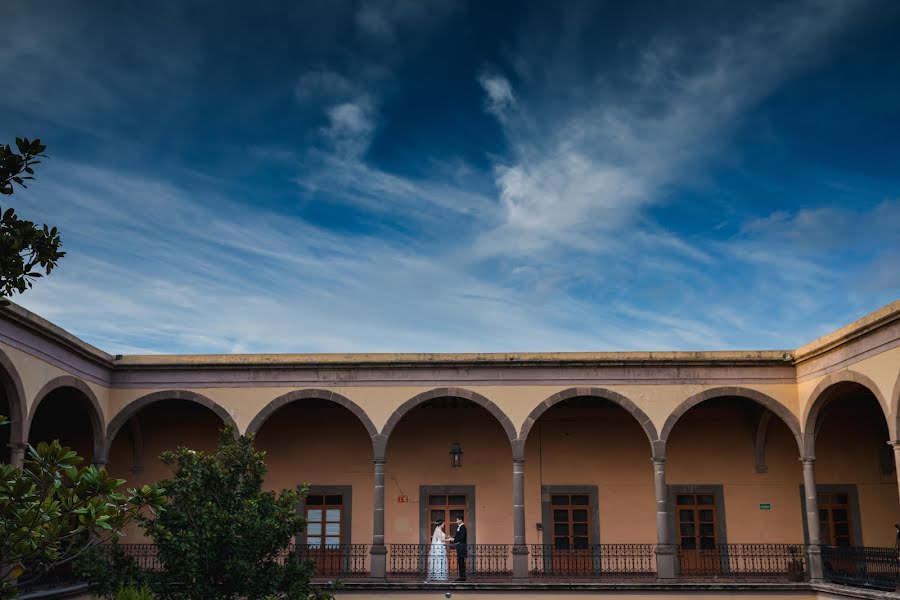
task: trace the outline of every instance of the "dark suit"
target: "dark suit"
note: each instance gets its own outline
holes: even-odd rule
[[[466,581],[467,537],[467,530],[465,524],[461,524],[454,537],[454,541],[457,557],[457,561],[459,572],[459,581]]]

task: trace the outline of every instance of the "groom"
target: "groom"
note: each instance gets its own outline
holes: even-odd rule
[[[452,541],[455,547],[457,556],[457,561],[459,572],[459,577],[455,581],[466,582],[467,535],[467,530],[465,525],[461,516],[457,516],[456,521],[457,529],[454,537]]]

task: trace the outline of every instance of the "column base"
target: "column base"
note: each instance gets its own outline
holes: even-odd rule
[[[386,568],[387,548],[383,545],[373,545],[370,550],[370,575],[371,579],[384,581],[386,578]]]
[[[656,549],[657,573],[657,579],[660,581],[673,581],[677,576],[676,560],[677,556],[676,549],[674,545],[658,545]]]
[[[807,553],[810,582],[819,583],[824,581],[824,570],[821,549],[821,545],[808,545]]]
[[[513,579],[516,581],[527,581],[529,573],[528,564],[528,558],[529,552],[527,546],[523,545],[514,545],[512,549],[513,569]]]

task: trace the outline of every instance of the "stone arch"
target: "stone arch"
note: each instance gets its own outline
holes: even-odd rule
[[[722,397],[740,397],[749,399],[767,408],[780,418],[790,430],[794,436],[797,443],[799,451],[803,457],[804,449],[799,421],[791,411],[777,400],[768,395],[753,389],[741,387],[718,387],[703,391],[686,399],[669,415],[660,432],[660,442],[665,443],[679,419],[692,408],[707,400]]]
[[[6,415],[11,423],[9,444],[24,444],[26,440],[26,424],[27,418],[25,394],[23,385],[17,369],[7,355],[0,348],[0,384],[4,388],[11,414]]]
[[[195,392],[184,390],[164,390],[145,395],[129,403],[120,410],[110,422],[106,430],[106,448],[110,447],[118,433],[125,424],[143,408],[157,402],[165,400],[187,400],[201,405],[209,409],[221,419],[224,424],[231,427],[236,436],[239,432],[237,426],[233,418],[225,408],[211,399]]]
[[[553,394],[534,408],[522,424],[521,430],[514,445],[514,456],[517,452],[524,457],[524,446],[531,429],[541,415],[553,406],[565,400],[577,397],[592,397],[604,399],[612,402],[629,412],[638,422],[644,431],[651,445],[651,450],[655,458],[662,449],[658,443],[658,436],[655,426],[647,414],[628,398],[616,392],[604,388],[592,387],[573,387]]]
[[[875,382],[865,375],[848,369],[831,374],[821,380],[809,397],[805,410],[803,436],[805,447],[810,455],[814,454],[815,440],[817,433],[817,426],[823,411],[837,384],[844,383],[855,383],[867,389],[877,400],[885,417],[889,432],[896,434],[896,430],[891,432],[891,423],[889,406]]]
[[[393,412],[383,427],[381,433],[373,439],[376,460],[384,458],[388,440],[391,433],[402,418],[412,409],[430,399],[448,397],[468,400],[486,409],[499,423],[506,433],[513,448],[513,454],[515,458],[515,441],[517,437],[516,430],[508,416],[494,403],[487,398],[473,391],[457,387],[446,387],[433,389],[416,395],[405,402]]]
[[[72,388],[81,392],[88,401],[90,407],[89,414],[93,436],[93,457],[94,461],[105,459],[106,451],[104,432],[104,412],[93,390],[82,380],[72,376],[66,375],[54,378],[44,385],[35,396],[24,429],[26,440],[30,433],[32,422],[42,401],[53,391],[63,388]]]
[[[292,391],[277,397],[271,401],[256,415],[248,426],[246,433],[251,434],[257,434],[269,417],[281,408],[296,401],[304,399],[316,399],[329,401],[347,409],[356,417],[365,428],[373,443],[373,448],[379,436],[379,432],[363,409],[357,404],[348,398],[335,392],[319,389],[303,389]]]

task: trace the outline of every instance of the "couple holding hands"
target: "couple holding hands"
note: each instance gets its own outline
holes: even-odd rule
[[[453,538],[447,538],[444,529],[444,523],[442,519],[434,523],[435,527],[432,536],[428,556],[428,568],[427,573],[428,581],[447,581],[449,577],[449,564],[447,556],[447,547],[448,543],[453,545],[456,551],[459,576],[455,581],[466,581],[467,531],[461,516],[456,518],[457,531]]]

